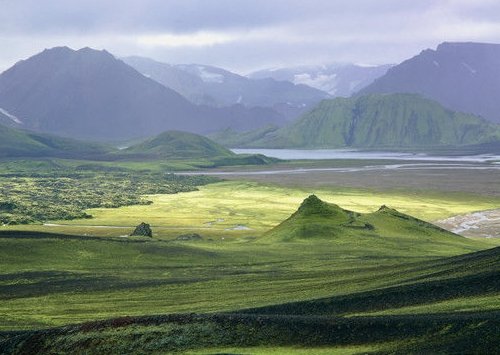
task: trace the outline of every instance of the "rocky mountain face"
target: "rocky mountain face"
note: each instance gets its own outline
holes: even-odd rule
[[[479,115],[491,121],[500,123],[500,102],[499,98],[500,86],[500,44],[470,43],[441,43],[436,50],[428,49],[392,68],[384,75],[368,86],[360,91],[360,95],[370,93],[416,93],[432,99],[453,110]]]

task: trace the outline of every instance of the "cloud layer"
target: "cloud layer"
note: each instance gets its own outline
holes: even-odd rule
[[[423,0],[419,1],[399,0],[307,0],[120,0],[74,0],[0,0],[0,44],[3,49],[0,58],[0,69],[5,69],[16,61],[49,47],[65,45],[75,48],[86,46],[104,48],[120,56],[133,54],[149,56],[166,62],[185,63],[195,62],[222,66],[242,72],[259,68],[306,64],[323,64],[333,62],[354,62],[370,64],[395,63],[414,55],[424,48],[433,47],[444,41],[471,41],[500,42],[500,2],[493,0]]]

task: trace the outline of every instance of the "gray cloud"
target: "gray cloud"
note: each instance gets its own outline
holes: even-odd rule
[[[48,47],[65,44],[75,48],[86,46],[105,48],[118,55],[139,54],[170,62],[196,62],[223,66],[239,71],[272,66],[334,62],[391,63],[398,62],[428,47],[433,47],[443,41],[479,41],[500,42],[500,2],[492,0],[423,0],[419,1],[399,0],[353,0],[349,1],[315,0],[125,0],[118,1],[94,0],[76,1],[56,0],[0,0],[0,45],[4,49],[0,58],[0,68],[4,69],[18,60]]]
[[[101,0],[70,1],[64,0],[29,0],[7,1],[3,0],[0,16],[0,30],[5,31],[16,31],[58,33],[62,30],[74,32],[124,31],[129,33],[136,31],[157,31],[190,32],[207,29],[247,28],[322,18],[329,18],[333,20],[346,17],[357,16],[361,17],[383,15],[390,12],[394,14],[418,11],[425,9],[425,3],[433,3],[429,1],[416,2],[391,0],[375,1],[371,0],[345,1],[311,0],[214,0],[123,0],[119,1]]]

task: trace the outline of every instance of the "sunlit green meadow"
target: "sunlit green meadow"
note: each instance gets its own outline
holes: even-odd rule
[[[466,240],[455,245],[444,244],[427,255],[420,250],[405,247],[396,253],[385,250],[384,244],[375,244],[368,250],[353,242],[273,243],[268,247],[252,242],[293,213],[304,198],[313,192],[325,200],[359,212],[373,212],[384,204],[426,220],[433,220],[461,213],[497,207],[497,200],[453,195],[415,195],[398,191],[386,192],[342,188],[314,190],[281,187],[247,182],[222,182],[200,187],[198,191],[166,195],[152,195],[146,197],[154,202],[150,205],[88,210],[94,219],[50,222],[53,225],[38,225],[2,227],[3,230],[30,230],[86,235],[125,237],[104,240],[4,239],[0,252],[2,271],[11,276],[0,282],[0,287],[15,294],[21,291],[26,293],[15,297],[5,296],[0,306],[0,329],[59,325],[123,315],[136,315],[181,312],[207,312],[234,311],[243,308],[350,293],[398,284],[428,272],[412,263],[428,262],[437,256],[455,255],[494,246],[483,240],[474,242]],[[152,241],[129,240],[125,236],[142,220],[151,224],[155,235]],[[205,240],[189,242],[169,242],[179,234],[195,231],[201,234]],[[37,288],[43,284],[46,292]]]
[[[66,221],[57,221],[45,226],[37,226],[37,230],[43,230],[68,233],[107,236],[116,236],[129,234],[132,228],[143,221],[152,225],[156,237],[171,237],[190,231],[194,231],[211,237],[240,236],[257,236],[277,225],[295,211],[305,197],[313,193],[328,202],[337,204],[345,209],[366,213],[375,211],[382,205],[387,205],[400,211],[428,221],[432,221],[460,214],[496,208],[500,206],[500,198],[452,194],[438,195],[434,193],[425,194],[400,191],[378,191],[343,188],[328,188],[318,189],[292,188],[248,182],[230,181],[201,186],[198,191],[167,195],[149,195],[144,198],[153,201],[152,205],[123,207],[112,209],[103,208],[86,210],[95,218],[90,219]],[[13,227],[17,229],[34,229],[29,227]]]
[[[266,232],[290,216],[307,196],[313,193],[322,199],[346,209],[364,213],[374,212],[383,204],[425,220],[432,221],[459,214],[495,208],[500,205],[499,198],[458,194],[416,193],[400,190],[379,191],[338,187],[314,189],[238,181],[227,181],[199,187],[199,191],[145,196],[152,204],[107,209],[103,208],[87,210],[94,218],[69,221],[51,221],[44,225],[0,226],[6,233],[0,237],[0,331],[44,328],[119,317],[174,314],[240,312],[268,307],[298,303],[317,304],[310,315],[347,317],[352,320],[366,315],[375,317],[499,311],[497,289],[472,292],[477,284],[487,285],[498,265],[496,254],[474,257],[474,264],[460,259],[462,254],[488,249],[500,243],[497,239],[469,239],[456,237],[440,242],[430,235],[416,235],[407,239],[387,234],[384,240],[362,235],[351,238],[316,239],[287,242],[271,239],[265,242]],[[342,343],[331,346],[304,348],[285,343],[257,346],[192,346],[193,350],[185,349],[188,354],[220,353],[283,354],[351,354],[390,350],[398,346],[390,336],[387,341]],[[128,348],[129,341],[151,337],[155,343],[155,334],[168,334],[173,326],[134,327],[93,333],[73,333],[65,341],[110,338]],[[126,236],[142,221],[152,224],[154,238],[133,238]],[[204,236],[202,241],[173,241],[178,235],[194,231]],[[77,237],[70,236],[14,233],[27,230],[71,234]],[[449,293],[444,296],[433,291],[442,281]],[[196,335],[199,325],[185,325]],[[288,309],[293,313],[302,309],[300,305]],[[396,293],[400,303],[391,298]]]

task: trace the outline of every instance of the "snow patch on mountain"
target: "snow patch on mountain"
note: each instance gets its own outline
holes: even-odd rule
[[[462,64],[470,73],[474,75],[474,73],[475,75],[477,71],[468,64],[464,62],[462,62]]]
[[[221,74],[216,73],[209,71],[206,67],[202,66],[197,66],[198,74],[201,79],[205,82],[216,83],[223,83],[224,81],[224,76]]]
[[[0,108],[0,113],[2,114],[13,121],[18,124],[23,124],[23,122],[17,117],[13,115],[6,110],[2,108]]]
[[[304,84],[329,93],[332,95],[335,95],[336,89],[336,80],[337,74],[328,74],[320,73],[316,75],[312,75],[307,73],[294,74],[293,84]]]

